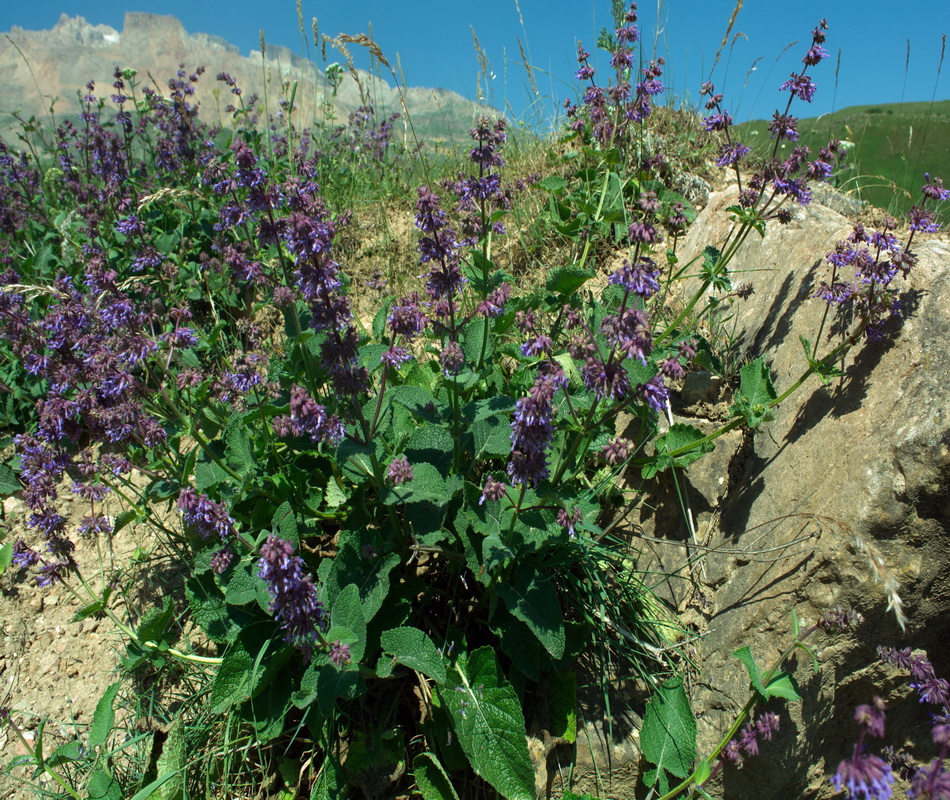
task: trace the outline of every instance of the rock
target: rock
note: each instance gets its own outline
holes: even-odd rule
[[[716,451],[682,471],[645,485],[636,474],[627,476],[629,486],[644,492],[632,542],[650,567],[692,578],[658,590],[682,622],[692,622],[700,635],[689,654],[696,669],[689,684],[702,757],[718,743],[750,695],[749,675],[732,653],[747,645],[764,670],[792,643],[792,609],[807,627],[837,606],[858,609],[865,621],[848,634],[816,634],[810,643],[821,650],[822,670],[814,675],[809,658],[799,653],[785,663],[800,686],[803,702],[766,706],[782,715],[781,730],[743,770],[723,769],[715,793],[734,799],[832,796],[828,779],[856,742],[853,708],[879,694],[888,708],[888,744],[918,743],[929,760],[929,729],[915,698],[909,698],[908,679],[876,660],[876,645],[926,649],[941,677],[950,678],[950,393],[950,301],[950,242],[930,237],[914,242],[919,261],[908,276],[904,324],[883,342],[864,342],[843,359],[843,376],[825,387],[814,377],[775,409],[775,417],[754,432],[734,431],[718,440]],[[825,304],[814,297],[828,251],[852,230],[849,220],[820,203],[794,208],[789,225],[771,224],[764,238],[749,236],[730,265],[732,272],[753,274],[756,293],[735,305],[738,356],[745,360],[764,357],[780,393],[807,369],[800,335],[814,343],[822,329],[819,353],[827,353],[842,335],[833,320],[823,324]],[[626,794],[642,767],[632,725],[598,746],[590,759],[579,735],[575,791],[599,792],[590,763],[620,779]],[[731,224],[724,209],[737,201],[734,191],[715,192],[681,244],[682,263],[723,239]],[[716,398],[709,373],[689,377],[673,407],[675,418],[709,432],[722,422],[705,398]],[[909,621],[904,632],[887,606],[898,592]],[[598,731],[596,710],[580,708],[578,730]],[[645,696],[617,700],[620,708],[642,712]]]
[[[702,402],[713,403],[718,400],[723,387],[723,382],[721,378],[708,371],[699,371],[688,374],[685,378],[681,394],[683,403],[687,406]]]
[[[867,621],[850,636],[815,641],[828,648],[823,672],[812,676],[805,659],[794,660],[805,701],[783,709],[782,732],[745,771],[724,770],[724,787],[729,798],[803,796],[831,774],[856,737],[852,708],[879,694],[889,706],[896,705],[907,684],[875,663],[875,644],[923,647],[950,678],[950,394],[950,353],[944,345],[950,335],[950,244],[931,238],[914,247],[920,261],[909,274],[908,316],[900,330],[882,343],[864,343],[844,360],[844,377],[823,388],[815,378],[776,409],[775,420],[764,424],[730,465],[732,474],[713,542],[740,553],[710,553],[705,562],[715,608],[696,660],[703,677],[693,690],[693,709],[704,711],[698,721],[702,753],[719,739],[748,695],[748,677],[730,653],[747,644],[761,664],[768,664],[790,643],[791,609],[808,625],[837,605],[859,609]],[[822,205],[796,209],[789,226],[770,225],[765,238],[749,237],[730,267],[735,273],[755,269],[755,295],[736,307],[741,349],[747,357],[765,356],[779,392],[800,376],[806,367],[799,336],[815,341],[826,305],[812,296],[824,273],[824,255],[851,230],[848,220]],[[683,242],[684,260],[722,237],[730,223],[722,209],[736,201],[734,193],[714,194]],[[883,556],[883,566],[897,582],[909,619],[906,634],[887,610],[889,597],[869,562],[868,549]],[[819,353],[835,345],[834,325],[825,325]],[[890,740],[899,746],[911,732],[889,724]]]

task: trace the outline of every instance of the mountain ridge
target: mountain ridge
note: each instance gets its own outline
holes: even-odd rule
[[[190,33],[176,16],[142,12],[126,12],[122,31],[63,13],[52,29],[37,32],[14,26],[0,40],[0,68],[6,76],[5,90],[0,98],[0,132],[5,133],[19,126],[12,114],[16,112],[25,119],[47,117],[51,104],[57,117],[79,113],[77,94],[85,94],[85,84],[92,79],[100,96],[111,94],[114,68],[136,69],[139,82],[145,81],[163,93],[181,63],[189,74],[202,65],[208,70],[195,89],[207,121],[226,123],[222,110],[232,99],[227,88],[213,77],[225,71],[235,79],[245,98],[255,93],[268,99],[269,113],[279,110],[275,98],[288,97],[290,87],[296,82],[295,106],[304,126],[315,120],[339,125],[368,98],[373,103],[380,119],[393,112],[403,112],[403,101],[414,122],[420,121],[424,139],[463,139],[477,113],[500,113],[442,88],[405,87],[401,99],[398,90],[381,77],[361,70],[347,70],[335,93],[317,64],[285,47],[265,42],[262,50],[252,50],[246,57],[238,47],[219,36],[205,33]]]

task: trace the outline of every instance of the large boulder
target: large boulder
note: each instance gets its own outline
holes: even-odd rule
[[[863,341],[842,360],[843,375],[824,387],[814,376],[776,409],[775,418],[748,436],[728,467],[728,487],[716,495],[719,513],[708,544],[728,552],[708,551],[701,580],[711,591],[711,608],[696,658],[700,674],[691,697],[698,719],[701,752],[716,743],[748,696],[748,677],[731,653],[748,644],[760,664],[770,664],[791,641],[792,609],[809,625],[836,606],[855,608],[866,620],[848,635],[832,638],[822,632],[813,643],[824,649],[822,670],[813,675],[808,657],[792,661],[805,700],[782,710],[783,726],[777,741],[764,745],[762,757],[748,761],[744,769],[723,771],[729,798],[831,796],[827,780],[854,745],[853,707],[879,694],[889,706],[899,705],[908,687],[875,661],[876,644],[926,648],[940,674],[950,677],[950,392],[950,244],[945,240],[927,239],[913,243],[919,261],[905,281],[904,321],[887,331],[884,341]],[[826,314],[825,301],[815,298],[818,281],[828,277],[824,255],[852,230],[852,222],[825,206],[814,203],[795,209],[789,225],[771,224],[764,237],[747,238],[730,267],[737,279],[752,280],[755,294],[733,307],[738,350],[747,358],[765,357],[780,394],[808,368],[800,336],[814,343],[820,329],[819,355],[840,343],[847,322]],[[680,254],[687,259],[722,240],[731,226],[726,209],[737,200],[729,190],[713,195],[686,238]],[[889,725],[889,741],[900,747],[907,736],[927,745],[929,729]],[[903,631],[892,608],[901,602],[908,621]],[[908,720],[921,720],[905,707]]]
[[[695,668],[688,683],[698,729],[700,756],[717,745],[750,695],[748,673],[732,653],[747,644],[763,670],[792,642],[793,609],[806,628],[837,606],[859,610],[865,621],[844,635],[819,632],[809,642],[820,650],[821,668],[817,675],[801,651],[785,665],[798,680],[803,702],[767,706],[782,716],[781,732],[740,770],[729,765],[717,778],[727,798],[831,797],[829,777],[855,745],[854,707],[881,695],[888,707],[888,742],[899,748],[914,741],[924,762],[933,757],[928,727],[905,679],[877,661],[876,645],[925,648],[941,676],[950,677],[950,371],[950,242],[932,237],[914,242],[918,262],[905,281],[904,321],[890,329],[882,342],[861,341],[842,361],[843,376],[824,386],[813,376],[775,410],[774,418],[753,432],[734,432],[720,440],[716,451],[683,472],[649,485],[634,528],[642,539],[634,544],[654,568],[680,577],[656,588],[696,631],[689,652]],[[730,263],[734,282],[752,281],[755,294],[728,308],[729,326],[711,331],[721,347],[730,339],[734,357],[727,375],[694,377],[674,395],[673,415],[708,432],[722,422],[724,408],[742,362],[764,356],[780,394],[808,369],[800,336],[814,343],[821,330],[820,355],[840,342],[848,321],[837,319],[815,295],[819,281],[826,277],[825,254],[852,230],[852,221],[817,201],[807,207],[795,207],[789,225],[770,224],[763,238],[753,232]],[[629,758],[623,752],[637,737],[628,731],[626,743],[602,734],[603,725],[589,719],[581,724],[588,740],[601,739],[593,758],[579,754],[579,790],[611,793],[609,760],[625,790],[629,787]],[[733,225],[725,208],[736,203],[735,187],[713,193],[679,248],[680,264],[723,242]],[[643,711],[643,698],[628,698],[637,718]],[[902,602],[906,631],[896,620]],[[699,286],[695,279],[684,287],[687,294]]]

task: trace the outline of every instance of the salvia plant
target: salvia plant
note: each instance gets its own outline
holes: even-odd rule
[[[228,127],[208,127],[192,97],[203,70],[180,69],[163,96],[118,67],[108,99],[88,85],[76,120],[25,129],[19,147],[0,141],[1,324],[5,423],[15,449],[16,473],[4,466],[0,481],[27,504],[30,537],[3,545],[11,566],[43,587],[60,585],[83,600],[77,618],[108,615],[128,639],[123,669],[199,681],[202,710],[171,727],[162,757],[131,777],[111,750],[119,682],[104,695],[85,743],[46,753],[36,744],[24,762],[64,797],[187,796],[226,784],[222,739],[195,768],[210,725],[253,743],[290,796],[339,797],[359,786],[367,796],[414,789],[428,799],[479,795],[489,787],[507,799],[535,797],[524,710],[538,692],[550,692],[548,731],[573,742],[575,661],[584,651],[632,669],[653,688],[640,739],[654,796],[706,795],[705,784],[764,749],[781,722],[767,700],[799,698],[784,659],[818,631],[842,630],[853,618],[840,610],[804,632],[796,625],[788,653],[762,671],[747,647],[735,654],[750,672],[750,698],[713,752],[700,756],[680,658],[664,637],[646,581],[630,577],[623,477],[689,467],[728,430],[769,420],[774,407],[813,376],[828,381],[846,350],[887,334],[901,308],[896,279],[912,270],[914,236],[937,230],[930,207],[949,193],[929,177],[904,243],[889,219],[878,232],[859,227],[828,254],[828,278],[819,286],[836,326],[806,342],[802,378],[779,391],[762,358],[743,367],[727,424],[709,435],[681,422],[663,428],[672,390],[692,366],[715,367],[717,357],[692,323],[713,302],[749,291],[731,284],[729,262],[749,234],[790,220],[790,205],[810,202],[809,182],[828,179],[838,160],[838,144],[779,157],[780,144],[797,141],[792,101],[810,102],[816,89],[809,73],[824,57],[825,21],[816,26],[801,69],[781,86],[789,101],[774,117],[772,157],[752,164],[713,85],[705,84],[706,127],[721,143],[717,158],[740,182],[731,238],[683,265],[676,246],[696,212],[668,183],[670,165],[647,145],[647,123],[662,86],[663,60],[640,64],[635,4],[609,37],[610,73],[603,83],[579,48],[580,103],[567,102],[571,154],[561,175],[517,177],[506,163],[507,127],[504,119],[477,119],[464,171],[417,186],[413,198],[418,283],[359,316],[352,305],[364,287],[348,275],[335,240],[352,220],[345,193],[329,191],[343,169],[380,169],[410,155],[392,144],[391,124],[364,106],[335,132],[295,127],[293,97],[273,117],[223,72],[217,79],[233,94]],[[176,568],[167,593],[137,617],[112,608],[121,574],[96,583],[77,570],[75,539],[106,539],[135,523],[151,525]],[[538,202],[537,234],[560,242],[569,258],[536,281],[513,275],[497,252],[521,203]],[[891,767],[862,748],[883,730],[883,710],[876,704],[858,710],[859,740],[833,782],[854,797],[886,797]],[[937,759],[913,777],[913,797],[947,797],[945,721],[934,724]],[[922,698],[946,706],[946,686],[909,653],[886,651],[885,660],[911,670]],[[75,493],[88,509],[76,527],[57,510],[63,492]],[[694,294],[672,305],[678,280],[699,276]],[[604,251],[625,256],[599,281]]]

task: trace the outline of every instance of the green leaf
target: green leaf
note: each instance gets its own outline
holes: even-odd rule
[[[12,543],[5,543],[0,549],[0,576],[2,576],[12,563],[13,551],[13,547]]]
[[[751,653],[750,646],[744,646],[734,652],[733,656],[740,660],[746,667],[748,671],[751,685],[758,694],[765,696],[765,688],[762,683],[761,678],[761,672]]]
[[[225,603],[230,606],[241,606],[256,602],[262,610],[267,610],[271,602],[270,594],[264,582],[258,575],[260,569],[258,559],[252,555],[245,557],[235,566],[225,589],[224,598]]]
[[[767,698],[780,697],[788,701],[797,701],[801,699],[797,683],[793,677],[787,673],[781,672],[765,686],[765,693]]]
[[[548,175],[534,185],[546,191],[557,194],[561,193],[567,187],[568,183],[563,177],[552,175]]]
[[[6,464],[0,464],[0,496],[8,496],[13,494],[22,488],[13,469]]]
[[[225,462],[233,470],[243,477],[254,473],[258,464],[253,455],[251,444],[246,425],[246,415],[236,414],[229,419],[225,434],[226,441]]]
[[[689,776],[696,754],[696,724],[684,687],[682,675],[674,675],[658,688],[646,707],[640,740],[643,756],[657,768],[643,775],[648,786],[659,785],[659,792],[665,794],[668,790],[667,771],[679,779]]]
[[[114,536],[130,524],[136,521],[138,517],[138,512],[132,508],[121,512],[116,515],[112,535]]]
[[[572,266],[553,269],[547,279],[545,286],[546,290],[565,296],[572,294],[589,280],[595,277],[594,271]]]
[[[184,730],[184,726],[180,719],[176,719],[173,723],[163,744],[161,753],[156,762],[156,772],[159,778],[168,777],[167,781],[160,786],[155,793],[155,800],[179,800],[183,797],[184,787],[184,773],[186,766],[186,754]]]
[[[446,673],[443,659],[429,636],[419,629],[407,626],[386,631],[381,634],[381,643],[383,651],[392,655],[393,660],[434,679],[440,685],[446,682]]]
[[[363,443],[347,440],[342,443],[338,449],[338,459],[346,476],[356,484],[360,484],[373,475],[372,459],[374,455],[380,455],[381,441],[378,447],[372,443]]]
[[[525,564],[516,571],[513,583],[509,585],[500,585],[497,591],[513,616],[525,623],[553,658],[558,659],[564,655],[565,637],[563,617],[556,589],[551,581],[541,575],[535,567]]]
[[[389,349],[387,345],[376,343],[369,343],[359,348],[358,356],[361,366],[365,367],[367,371],[371,373],[378,369],[382,363],[382,355]]]
[[[760,357],[743,368],[740,373],[740,387],[730,411],[732,415],[742,417],[750,427],[755,428],[764,421],[768,421],[774,418],[768,404],[777,398],[777,393],[771,378],[770,372],[765,363],[764,358]]]
[[[359,663],[363,656],[366,644],[366,629],[367,625],[357,584],[349,584],[338,594],[333,602],[330,612],[330,619],[331,629],[326,636],[328,641],[334,642],[333,629],[338,627],[346,629],[352,632],[356,639],[356,643],[343,642],[350,645],[350,652],[353,663]]]
[[[113,586],[106,586],[103,592],[103,596],[99,599],[85,606],[77,611],[71,619],[71,622],[78,622],[90,617],[103,613],[107,607],[109,599],[113,591]],[[2,574],[2,556],[0,556],[0,574]]]
[[[231,482],[232,479],[228,472],[215,462],[211,460],[203,453],[201,458],[196,465],[195,470],[195,481],[197,491],[203,492],[221,483]]]
[[[97,704],[88,733],[88,746],[92,748],[104,746],[114,726],[115,720],[114,701],[121,687],[121,683],[117,682],[110,685],[105,691]]]
[[[507,800],[535,800],[534,773],[526,742],[525,725],[520,703],[514,689],[504,678],[491,648],[483,647],[474,651],[466,662],[463,655],[448,676],[447,685],[439,688],[439,696],[448,711],[456,737],[475,772],[487,781]]]
[[[347,795],[347,783],[340,767],[331,757],[325,757],[319,773],[310,793],[310,800],[339,800]]]
[[[297,524],[293,509],[289,502],[284,501],[275,512],[272,519],[272,529],[273,533],[283,540],[291,544],[297,551],[300,546],[298,530]]]
[[[477,460],[488,458],[507,456],[511,450],[511,428],[510,421],[507,415],[498,415],[479,420],[470,427],[473,439],[473,457]]]
[[[394,386],[391,391],[394,402],[398,403],[406,408],[416,417],[429,422],[439,422],[448,411],[444,403],[438,401],[429,389],[413,385]]]
[[[490,320],[477,314],[463,326],[459,343],[465,359],[465,364],[469,367],[475,369],[479,363],[481,356],[483,361],[492,357],[494,350],[495,337],[486,334],[486,327],[490,326]],[[483,343],[485,348],[483,353]]]
[[[424,800],[460,800],[456,792],[447,773],[434,754],[427,752],[423,752],[416,756],[413,762],[413,776],[417,787]]]
[[[704,441],[705,435],[696,427],[682,423],[674,423],[668,431],[655,439],[656,454],[649,459],[642,469],[642,478],[650,479],[660,472],[673,467],[685,468],[699,459],[705,454],[713,451],[716,444],[712,441]],[[684,451],[676,454],[680,450]]]
[[[250,698],[249,683],[254,661],[254,657],[242,647],[235,643],[225,654],[222,662],[212,683],[209,704],[213,713],[220,714],[233,705],[242,703]]]
[[[461,482],[458,476],[453,476],[454,480],[445,481],[436,467],[429,463],[413,463],[410,457],[410,461],[413,465],[413,479],[401,485],[388,488],[383,496],[383,503],[387,505],[402,503],[432,502],[438,505],[442,505],[450,501],[454,495],[461,487]]]
[[[387,297],[382,300],[381,306],[373,318],[372,326],[373,338],[378,341],[382,340],[386,327],[387,321],[394,303],[394,297]]]
[[[805,352],[806,358],[810,367],[825,385],[830,383],[831,378],[836,377],[840,377],[845,373],[834,362],[825,364],[824,360],[817,360],[814,358],[810,341],[802,335],[800,335],[800,341]]]
[[[140,641],[152,641],[160,644],[164,639],[166,631],[171,620],[174,615],[174,605],[171,597],[166,597],[161,607],[153,607],[143,615],[136,630],[136,635]]]
[[[86,787],[85,800],[122,800],[122,789],[106,766],[98,766],[92,774]]]
[[[801,700],[796,681],[788,673],[781,672],[770,680],[768,684],[763,684],[761,672],[752,655],[749,646],[744,646],[732,654],[746,665],[749,674],[751,687],[764,701],[776,697],[780,697],[790,701]]]

